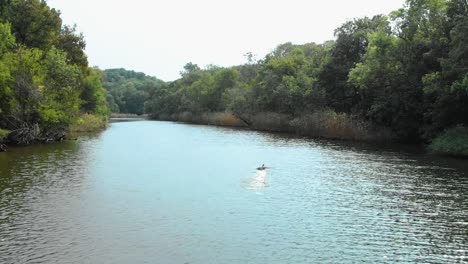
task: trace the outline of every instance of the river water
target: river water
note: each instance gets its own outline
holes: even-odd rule
[[[365,144],[322,141],[251,131],[163,122],[138,121],[113,123],[106,131],[62,143],[10,149],[8,153],[0,153],[0,263],[354,263],[358,262],[381,263],[407,262],[444,263],[468,262],[468,161],[429,156],[413,149],[400,146],[382,147]],[[255,170],[263,164],[271,168],[264,171]]]

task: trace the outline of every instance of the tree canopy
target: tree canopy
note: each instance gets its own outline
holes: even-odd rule
[[[154,77],[147,76],[144,73],[127,70],[121,68],[119,69],[108,69],[104,71],[104,81],[103,85],[107,91],[106,99],[109,106],[113,113],[127,113],[140,115],[144,113],[144,104],[148,97],[148,95],[151,90],[158,89],[164,84],[164,82]]]
[[[46,1],[40,0],[12,0],[0,2],[0,128],[11,131],[10,140],[14,143],[28,143],[40,137],[45,138],[53,138],[52,134],[63,134],[71,124],[75,124],[83,112],[105,116],[109,113],[105,99],[105,91],[102,87],[102,78],[100,70],[88,68],[88,62],[84,50],[86,45],[82,34],[78,34],[73,27],[63,25],[60,16],[60,12],[48,6]]]
[[[201,68],[192,62],[185,66],[180,79],[150,91],[145,110],[156,117],[185,112],[197,113],[219,111],[230,111],[239,115],[263,112],[275,112],[297,117],[325,109],[358,117],[379,126],[390,128],[400,141],[413,141],[429,140],[446,129],[459,125],[468,125],[468,45],[468,4],[466,0],[408,0],[402,8],[387,15],[351,19],[335,30],[336,39],[322,44],[311,43],[300,45],[283,43],[261,60],[255,60],[251,53],[246,54],[247,62],[243,65],[226,68],[218,67]]]

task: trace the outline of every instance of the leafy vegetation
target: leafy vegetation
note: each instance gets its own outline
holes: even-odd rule
[[[6,138],[9,133],[9,131],[1,129],[0,130],[0,143]]]
[[[208,112],[230,112],[254,127],[271,128],[284,127],[284,129],[313,135],[317,133],[304,131],[321,130],[320,134],[328,133],[330,137],[375,139],[377,135],[405,142],[428,142],[448,128],[460,125],[468,126],[468,38],[468,2],[464,0],[408,0],[404,6],[388,15],[358,18],[346,22],[334,32],[337,39],[320,44],[312,43],[301,45],[286,43],[278,46],[275,50],[259,61],[254,60],[252,54],[247,54],[248,61],[243,65],[226,68],[211,66],[203,69],[190,62],[183,69],[180,79],[148,90],[149,96],[144,109],[155,118],[166,119],[176,119],[182,113],[190,113],[195,116]],[[335,129],[317,129],[327,127]]]
[[[70,130],[72,132],[90,132],[100,130],[106,128],[108,124],[107,116],[98,115],[94,114],[84,114],[74,123],[76,124],[71,125]]]
[[[449,129],[439,136],[434,139],[429,147],[431,151],[438,154],[442,154],[454,156],[463,156],[468,157],[468,129],[465,127],[458,126],[453,128]]]
[[[58,11],[49,7],[44,0],[0,0],[0,128],[11,131],[7,137],[11,142],[26,144],[41,138],[62,138],[64,132],[72,126],[76,131],[81,126],[102,127],[109,113],[141,114],[145,112],[156,118],[215,124],[225,124],[277,131],[291,131],[313,136],[367,140],[390,139],[408,142],[432,142],[432,149],[437,152],[466,154],[463,149],[466,132],[462,127],[468,127],[468,10],[468,2],[464,0],[407,0],[404,6],[388,15],[358,18],[346,22],[335,31],[335,40],[320,44],[312,43],[300,45],[284,43],[258,61],[252,53],[246,53],[247,62],[242,65],[225,68],[210,65],[203,69],[191,62],[185,65],[178,80],[166,83],[142,73],[120,69],[111,69],[103,72],[88,66],[83,35],[76,32],[75,28],[63,24]]]
[[[124,69],[109,69],[104,71],[104,86],[107,91],[106,99],[112,113],[123,113],[140,115],[144,113],[144,103],[148,96],[148,91],[150,90],[159,88],[163,83],[163,81],[157,79],[135,71],[128,71]]]
[[[0,127],[11,131],[8,137],[9,143],[26,144],[41,139],[46,141],[62,139],[70,126],[77,123],[82,113],[90,113],[101,117],[108,115],[109,111],[105,99],[105,91],[102,86],[101,72],[96,69],[89,68],[84,49],[86,45],[82,34],[78,34],[74,28],[62,24],[59,11],[49,7],[44,0],[12,0],[0,2]]]

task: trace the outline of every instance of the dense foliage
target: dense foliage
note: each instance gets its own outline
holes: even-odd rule
[[[82,35],[77,33],[74,27],[63,25],[58,11],[48,6],[45,0],[10,0],[0,2],[0,127],[10,131],[9,140],[13,143],[26,144],[38,139],[51,140],[62,138],[70,125],[75,124],[83,112],[103,116],[108,114],[101,74],[99,70],[88,67],[87,58],[84,51],[85,43]]]
[[[371,126],[391,129],[391,134],[399,140],[413,142],[434,140],[434,145],[441,146],[457,145],[461,137],[464,141],[468,119],[468,0],[408,0],[404,6],[388,15],[359,18],[348,21],[335,30],[336,39],[322,44],[311,43],[300,45],[289,43],[282,44],[259,61],[250,53],[246,54],[247,62],[242,65],[226,68],[210,65],[203,69],[192,63],[186,63],[179,80],[167,83],[141,73],[119,69],[107,70],[103,73],[88,66],[83,35],[74,28],[63,24],[58,11],[49,7],[45,0],[0,0],[0,130],[9,132],[8,139],[15,143],[28,143],[39,138],[46,139],[63,137],[63,133],[71,126],[78,127],[85,122],[94,123],[89,127],[99,127],[104,124],[94,116],[106,116],[109,112],[141,114],[146,112],[157,118],[169,118],[182,114],[186,116],[201,116],[209,113],[228,112],[248,123],[254,119],[268,128],[276,118],[278,124],[294,124],[302,130],[310,130],[322,124],[324,133],[329,133],[331,127],[341,127],[340,135],[353,131],[365,135]],[[233,119],[228,115],[217,115],[224,118]]]
[[[260,61],[253,60],[250,53],[246,64],[229,68],[209,67],[202,69],[190,62],[185,66],[180,79],[149,91],[149,99],[146,103],[146,111],[158,118],[166,118],[175,114],[185,112],[195,113],[222,111],[229,111],[240,117],[262,112],[274,112],[288,115],[295,118],[321,111],[330,111],[355,117],[380,127],[389,127],[399,141],[428,141],[448,128],[468,124],[468,2],[464,0],[407,0],[404,7],[387,15],[379,15],[372,18],[358,18],[345,23],[335,31],[336,40],[320,44],[311,43],[302,45],[282,44]]]
[[[463,156],[468,157],[468,129],[464,127],[459,126],[449,129],[439,136],[435,138],[429,148],[432,152],[440,154],[444,154],[454,156]]]
[[[163,85],[163,81],[159,80],[154,77],[147,76],[143,73],[132,71],[128,71],[124,69],[109,69],[104,71],[104,87],[107,91],[107,95],[106,98],[111,111],[114,113],[124,113],[137,114],[139,115],[144,113],[144,103],[148,96],[148,91],[151,90],[157,89]]]

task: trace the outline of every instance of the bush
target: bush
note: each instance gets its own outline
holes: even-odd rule
[[[89,132],[98,131],[103,129],[107,127],[108,123],[108,120],[106,116],[102,116],[90,114],[85,114],[79,118],[77,122],[70,127],[70,132]]]
[[[10,132],[11,131],[0,129],[0,142],[1,142],[7,137]]]
[[[429,147],[429,150],[434,153],[438,154],[463,157],[468,157],[468,128],[464,127],[460,125],[449,129],[433,140]]]

